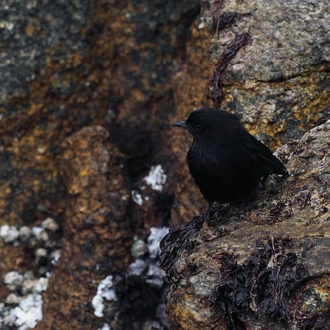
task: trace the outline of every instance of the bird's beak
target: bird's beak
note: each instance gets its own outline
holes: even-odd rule
[[[185,120],[181,120],[183,121],[179,121],[171,125],[174,126],[181,127],[185,129],[188,129],[188,127]]]

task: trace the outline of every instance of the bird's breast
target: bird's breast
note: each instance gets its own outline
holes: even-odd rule
[[[190,171],[192,175],[202,172],[206,174],[208,171],[212,171],[216,170],[225,165],[226,161],[225,150],[221,148],[216,148],[210,145],[199,143],[193,143],[187,155],[187,161]]]

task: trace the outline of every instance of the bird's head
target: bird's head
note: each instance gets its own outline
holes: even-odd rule
[[[192,134],[194,138],[213,137],[217,137],[220,135],[226,135],[226,133],[231,131],[240,126],[239,120],[236,116],[225,111],[213,108],[203,108],[192,112],[186,120],[182,120],[173,124],[173,126],[181,127],[187,130]]]

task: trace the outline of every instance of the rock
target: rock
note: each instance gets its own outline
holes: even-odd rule
[[[58,285],[53,281],[49,294],[44,292],[44,327],[61,320],[63,315],[80,315],[65,323],[65,328],[90,328],[88,304],[93,292],[90,282],[97,283],[114,270],[120,272],[130,261],[131,233],[146,241],[151,227],[177,226],[200,213],[206,205],[191,179],[184,160],[190,143],[189,137],[171,129],[170,125],[196,108],[213,104],[210,94],[216,60],[237,36],[250,31],[253,42],[241,48],[222,74],[223,107],[239,115],[249,130],[274,149],[305,131],[321,116],[328,112],[328,21],[329,6],[320,2],[303,2],[202,1],[203,15],[199,15],[200,0],[167,1],[155,4],[149,1],[135,1],[101,0],[94,3],[79,0],[65,3],[45,2],[42,7],[36,2],[21,2],[9,0],[0,4],[5,17],[0,24],[3,67],[0,114],[1,125],[0,166],[0,224],[15,228],[39,226],[47,218],[55,219],[61,229],[54,232],[42,228],[47,235],[38,238],[34,235],[7,243],[0,239],[0,258],[4,275],[10,271],[51,273],[52,261],[42,268],[36,265],[34,253],[37,248],[46,247],[50,257],[64,243],[63,249],[74,247],[74,251],[62,251],[61,258],[53,269]],[[110,132],[107,150],[114,150],[114,158],[119,157],[122,174],[111,181],[104,156],[99,169],[96,165],[97,188],[91,189],[82,183],[84,170],[76,172],[69,161],[63,161],[63,145],[85,127],[99,125]],[[121,215],[125,208],[124,227],[131,221],[126,239],[114,238],[112,223],[107,228],[108,218],[101,213],[112,203],[119,204],[113,208]],[[153,189],[144,179],[159,164],[167,178],[160,191]],[[124,179],[125,192],[120,196],[127,201],[116,200],[117,192],[109,191],[100,181],[112,186],[119,177]],[[218,14],[224,24],[219,37],[207,29]],[[324,210],[317,193],[311,193],[311,202],[320,215]],[[92,153],[85,153],[78,142],[70,151],[79,164],[79,156],[73,148],[92,158]],[[8,289],[4,283],[0,283],[0,295],[6,298]],[[103,328],[104,320],[93,319],[94,328]],[[141,206],[131,198],[133,190],[140,198]],[[115,257],[114,243],[124,245]],[[98,202],[106,207],[95,216]],[[97,256],[92,267],[87,256],[90,250],[91,258]],[[91,170],[83,178],[91,184]],[[297,205],[307,198],[302,191]],[[77,282],[86,285],[86,289],[76,288]],[[116,330],[114,322],[107,321],[112,329]],[[73,301],[71,306],[61,295]],[[129,288],[134,294],[135,281]],[[81,304],[82,308],[76,310],[72,307]],[[68,18],[69,24],[62,23]]]
[[[36,248],[35,255],[38,258],[43,257],[47,257],[47,253],[48,254],[46,249],[44,248],[38,248],[37,250]]]
[[[325,64],[330,55],[330,48],[324,44],[328,38],[326,31],[330,31],[330,24],[327,18],[330,14],[330,6],[319,1],[303,1],[295,0],[290,2],[276,1],[269,2],[239,1],[223,1],[222,7],[213,14],[209,11],[215,9],[216,3],[212,3],[210,10],[204,10],[204,20],[210,20],[212,15],[221,16],[230,13],[236,13],[241,16],[233,21],[231,25],[220,30],[217,37],[213,30],[213,38],[211,42],[211,59],[216,61],[236,36],[248,32],[252,38],[252,42],[238,53],[231,61],[222,77],[224,99],[221,107],[238,114],[251,131],[266,142],[271,142],[271,147],[279,146],[281,142],[288,142],[290,138],[297,137],[311,127],[310,120],[316,121],[322,112],[327,111],[328,101],[326,96],[329,86],[327,82],[329,76]],[[267,134],[272,140],[266,139],[263,134]]]
[[[54,264],[60,259],[61,255],[61,250],[59,249],[54,251],[53,251],[50,256],[52,261],[50,261]]]
[[[49,236],[46,231],[42,230],[39,234],[38,237],[38,239],[45,242],[49,241]]]
[[[70,137],[64,142],[58,159],[68,194],[64,225],[64,243],[61,250],[61,257],[56,264],[49,282],[49,286],[43,300],[43,312],[46,316],[37,324],[36,329],[50,328],[54,325],[58,328],[66,328],[68,323],[72,329],[83,329],[88,324],[93,324],[98,321],[89,304],[83,304],[87,301],[91,302],[97,291],[97,283],[109,274],[118,272],[129,264],[130,256],[129,252],[133,239],[133,235],[125,217],[127,204],[129,199],[129,191],[124,178],[124,170],[122,166],[125,159],[115,146],[109,142],[109,134],[104,128],[95,126],[85,128]],[[72,323],[72,315],[77,313],[81,316]]]
[[[24,276],[24,280],[31,280],[35,278],[34,273],[32,271],[28,271],[22,276]]]
[[[59,228],[59,226],[57,222],[53,219],[48,217],[48,218],[44,220],[41,224],[41,226],[45,229],[47,229],[51,231],[52,232],[54,232],[58,230]]]
[[[40,286],[39,281],[38,279],[27,279],[23,281],[22,286],[22,291],[23,295],[26,295],[30,293],[34,293],[32,294],[38,293],[41,291],[42,291]]]
[[[46,242],[49,240],[49,236],[45,229],[41,227],[34,226],[32,229],[32,232],[37,240],[39,241]],[[31,243],[31,245],[34,245],[34,242],[32,240],[28,243]]]
[[[5,225],[4,225],[0,227],[0,236],[6,243],[13,242],[19,237],[19,232],[16,227]]]
[[[21,285],[23,281],[23,277],[19,272],[15,271],[11,271],[7,273],[6,274],[4,277],[4,282],[7,287],[10,291],[14,291],[18,290]]]
[[[219,108],[237,114],[248,131],[274,150],[293,139],[299,137],[313,126],[321,116],[329,114],[329,71],[326,64],[330,55],[328,40],[330,6],[320,1],[249,1],[211,1],[203,1],[201,19],[192,26],[192,38],[188,45],[185,64],[180,67],[172,80],[176,110],[171,119],[172,123],[182,119],[197,108],[215,105],[211,93],[213,89],[216,68],[222,55],[229,50],[232,42],[248,32],[252,40],[248,44],[240,48],[234,57],[225,64],[225,68],[217,82],[220,86],[223,98],[218,104]],[[176,161],[176,178],[180,184],[175,187],[175,200],[172,211],[171,227],[175,227],[199,213],[206,205],[191,179],[185,161],[186,154],[191,142],[190,137],[172,129],[169,138]],[[212,62],[210,66],[207,57]]]
[[[20,298],[15,294],[11,293],[7,296],[6,301],[6,303],[9,304],[13,304],[17,305],[20,301]]]
[[[288,159],[287,167],[291,176],[285,180],[274,176],[267,180],[265,190],[259,192],[258,198],[252,203],[236,208],[220,206],[213,209],[208,226],[199,227],[199,231],[191,232],[189,236],[183,236],[188,231],[188,224],[169,233],[162,242],[162,264],[172,285],[168,295],[167,310],[171,329],[212,329],[243,328],[300,329],[318,324],[328,324],[329,318],[323,315],[323,310],[328,310],[326,298],[329,294],[328,284],[330,269],[327,263],[330,227],[330,156],[329,152],[330,138],[330,120],[324,124],[312,129],[299,140],[293,142],[278,151],[279,157]]]
[[[170,228],[165,227],[159,228],[151,227],[151,232],[148,238],[148,248],[149,254],[151,258],[156,259],[160,253],[160,249],[159,244],[163,237],[168,233],[169,229]]]
[[[6,19],[1,24],[3,74],[0,78],[2,88],[0,92],[1,103],[0,112],[2,141],[0,147],[1,172],[0,211],[1,225],[5,222],[18,227],[44,220],[47,216],[60,221],[66,199],[56,160],[57,150],[64,139],[86,126],[99,125],[116,131],[112,137],[113,141],[126,156],[125,164],[129,169],[127,179],[136,182],[147,173],[148,168],[159,163],[168,163],[170,153],[166,145],[167,137],[163,128],[173,108],[172,89],[170,83],[172,74],[185,59],[186,41],[190,39],[190,26],[199,14],[200,4],[199,0],[169,1],[156,6],[149,1],[137,2],[131,0],[125,4],[117,0],[102,0],[90,6],[86,1],[78,0],[73,3],[56,4],[48,1],[42,7],[35,3],[20,3],[11,0],[6,4],[0,5]],[[11,50],[18,45],[20,50],[13,55]],[[65,19],[69,19],[68,24],[62,24]],[[52,22],[51,27],[47,20]]]
[[[57,156],[65,139],[87,126],[101,125],[110,131],[111,145],[116,146],[125,157],[120,165],[127,169],[123,175],[129,192],[135,188],[151,167],[161,164],[165,173],[172,164],[166,136],[168,118],[173,110],[173,94],[170,82],[172,74],[185,59],[186,41],[191,38],[190,27],[199,14],[200,0],[165,1],[156,6],[150,2],[104,0],[94,3],[79,0],[74,3],[57,3],[45,2],[43,7],[34,2],[20,3],[11,0],[0,5],[2,11],[6,17],[0,27],[3,67],[0,114],[1,125],[0,166],[0,225],[7,224],[18,228],[39,226],[48,217],[56,220],[61,227],[55,234],[46,229],[49,240],[41,241],[33,235],[17,247],[0,240],[0,257],[4,274],[13,269],[20,269],[23,273],[32,269],[37,276],[39,270],[34,257],[35,250],[46,245],[49,252],[60,247],[53,239],[61,243],[72,236],[65,236],[69,196]],[[151,189],[145,196],[150,197],[143,210],[130,205],[127,213],[135,234],[143,239],[147,238],[150,227],[168,225],[174,196],[172,187],[176,183],[168,179],[161,194]],[[132,241],[124,242],[125,257],[119,251],[116,266],[112,266],[112,258],[115,248],[103,236],[98,240],[94,239],[93,246],[83,245],[85,253],[94,247],[101,256],[95,262],[95,269],[99,269],[101,277],[109,264],[112,271],[118,268],[122,257],[122,268],[131,256],[126,248]],[[72,267],[69,272],[77,283],[76,269]],[[66,296],[68,292],[59,285],[59,290],[51,289]],[[4,296],[7,289],[5,285],[0,283],[0,293]],[[119,201],[120,214],[126,207],[125,201]],[[107,203],[117,203],[116,199],[108,195]],[[102,328],[104,323],[100,319],[98,324],[94,323],[95,328]],[[58,311],[63,309],[62,299],[58,299]],[[90,217],[85,225],[93,226],[94,219]],[[72,259],[76,260],[82,251],[78,249]],[[91,327],[89,322],[81,322],[79,326]],[[130,195],[125,193],[120,196],[130,201]],[[64,26],[62,20],[68,18],[70,22]],[[11,58],[12,48],[19,49]],[[45,319],[52,319],[51,315],[44,314]],[[99,281],[99,276],[89,281]],[[72,260],[66,255],[65,262]],[[104,176],[106,183],[108,177],[108,172]],[[62,281],[63,287],[70,285]],[[107,171],[106,164],[101,171]],[[71,322],[65,325],[71,329]],[[105,187],[102,192],[109,193]]]
[[[135,241],[131,248],[131,252],[134,259],[141,258],[145,256],[145,255],[148,251],[147,244],[142,240],[139,239]]]
[[[8,273],[7,273],[4,278],[4,283],[8,285],[15,285],[17,286],[21,284],[23,280],[23,276],[16,271],[12,271]]]
[[[20,240],[24,241],[28,240],[32,232],[30,228],[26,226],[22,226],[19,230],[19,232]]]

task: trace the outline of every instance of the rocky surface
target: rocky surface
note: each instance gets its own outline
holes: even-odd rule
[[[272,146],[278,145],[278,141],[286,135],[285,142],[290,138],[299,135],[308,128],[309,121],[323,111],[329,112],[329,104],[326,96],[329,92],[328,75],[328,66],[330,51],[329,45],[330,15],[330,5],[321,1],[296,1],[291,2],[279,1],[266,2],[252,1],[221,1],[222,5],[219,11],[213,12],[217,2],[211,2],[210,9],[204,12],[204,22],[210,29],[210,19],[215,15],[215,21],[220,16],[230,13],[237,13],[241,15],[229,27],[225,27],[219,31],[219,36],[214,36],[211,47],[212,51],[211,58],[217,60],[224,49],[237,35],[247,32],[252,36],[252,44],[239,53],[233,60],[223,76],[225,100],[221,105],[241,115],[243,121],[257,134],[267,131],[266,126],[271,127]]]
[[[220,108],[237,114],[248,130],[274,150],[284,143],[300,136],[310,128],[322,114],[329,114],[329,30],[330,5],[321,1],[243,1],[202,1],[202,12],[199,24],[196,23],[191,47],[187,48],[187,63],[177,74],[173,83],[177,91],[175,98],[177,110],[174,121],[187,117],[192,110],[200,107],[214,105],[215,101],[211,97],[213,90],[212,86],[217,66],[224,66],[219,61],[235,39],[247,33],[251,36],[251,41],[239,50],[226,66],[225,70],[220,76],[219,82],[223,98],[219,104]],[[198,214],[199,210],[205,205],[201,199],[196,204],[196,196],[201,196],[193,190],[193,198],[190,177],[179,171],[180,183],[176,189],[176,194],[183,197],[174,207],[173,218],[187,219]],[[185,167],[185,156],[190,143],[189,137],[174,131],[170,139],[179,165]],[[197,59],[206,58],[195,67]],[[210,41],[206,48],[204,42],[206,38]],[[208,37],[205,31],[209,31]]]
[[[216,67],[225,67],[218,82],[223,96],[222,107],[239,115],[249,130],[274,149],[304,132],[329,111],[328,28],[329,5],[319,1],[287,2],[225,1],[127,1],[114,0],[61,2],[3,0],[0,5],[3,16],[0,22],[1,52],[0,103],[0,247],[0,307],[0,323],[5,319],[12,329],[26,326],[23,320],[28,318],[30,328],[41,318],[52,320],[63,310],[77,311],[80,305],[85,314],[80,319],[94,320],[99,328],[128,327],[123,323],[114,324],[106,319],[96,318],[92,302],[88,300],[106,283],[110,291],[118,285],[119,292],[131,292],[134,281],[121,285],[129,271],[125,267],[142,257],[143,287],[154,296],[161,296],[165,286],[149,287],[147,275],[157,259],[134,248],[134,258],[130,254],[130,245],[137,241],[146,243],[153,228],[176,227],[200,213],[205,204],[189,175],[185,160],[191,137],[171,128],[170,124],[185,117],[195,108],[213,104],[212,89]],[[72,140],[87,167],[95,164],[92,132],[84,131],[84,127],[95,127],[99,147],[122,160],[123,189],[128,197],[122,202],[120,190],[112,192],[98,182],[102,196],[93,190],[83,189],[85,182],[75,168],[79,163],[65,165],[64,155],[80,160],[75,151],[62,146]],[[117,223],[118,236],[106,232],[101,215],[87,226],[89,220],[75,215],[79,204],[96,207],[88,211],[93,214],[102,202],[117,201],[125,210],[116,211],[114,216],[125,214],[123,228]],[[223,65],[219,61],[234,39],[245,33],[250,33],[252,41],[237,50],[237,54]],[[157,327],[167,327],[154,309],[151,316],[131,313],[130,321],[140,328],[155,321]],[[86,292],[73,298],[75,306],[55,306],[67,292],[80,292],[80,288],[71,284],[72,278],[86,284]],[[94,272],[92,255],[85,259],[88,250],[98,260],[109,254],[111,258],[104,261],[108,268]],[[127,238],[117,257],[106,242],[117,242],[119,236]],[[4,282],[6,274],[16,272],[24,279],[16,286]],[[75,328],[76,319],[67,315],[59,320],[69,328]],[[95,249],[87,248],[80,252],[82,240],[89,238],[95,243]],[[52,219],[58,228],[54,231],[41,225],[47,219]],[[111,174],[103,171],[110,163],[99,169],[98,176],[111,181]],[[84,266],[78,267],[79,261],[69,259],[75,254],[83,254]],[[59,272],[68,273],[69,281],[59,280]],[[94,171],[89,170],[87,183],[93,182]],[[21,290],[22,285],[31,280],[30,290]],[[70,195],[77,187],[84,197]],[[104,129],[109,132],[109,138],[99,136]],[[47,328],[52,321],[42,321],[40,326]],[[106,165],[106,157],[102,154],[98,160]],[[49,286],[37,284],[45,277]],[[42,307],[41,292],[44,303],[43,316],[39,312]],[[99,243],[95,242],[96,232],[100,237]],[[36,311],[35,317],[31,315],[29,308]],[[155,275],[161,284],[162,275]],[[84,141],[85,148],[76,141]]]
[[[130,196],[123,172],[124,157],[114,146],[109,143],[109,135],[103,127],[85,127],[63,142],[59,160],[59,164],[67,189],[67,206],[65,214],[64,233],[64,243],[61,250],[61,261],[55,268],[50,280],[50,284],[44,299],[43,311],[46,315],[53,316],[45,318],[37,325],[36,329],[65,328],[68,321],[67,315],[77,315],[73,329],[81,329],[87,324],[103,325],[93,313],[90,303],[97,292],[97,286],[104,273],[115,273],[128,266],[130,257],[129,250],[132,243],[132,234],[130,230],[128,219],[125,220],[126,205]]]
[[[130,310],[130,300],[117,306],[116,313],[130,312],[127,322],[135,323],[139,330],[145,322],[167,325],[157,307],[163,305],[164,275],[156,270],[157,254],[152,256],[136,254],[133,260],[130,252],[134,239],[145,243],[155,225],[161,229],[169,221],[173,199],[173,181],[161,179],[155,189],[149,173],[159,165],[165,173],[168,169],[170,151],[166,146],[166,128],[170,126],[167,118],[174,109],[170,81],[173,72],[185,58],[185,45],[191,34],[189,29],[199,12],[199,1],[176,2],[172,1],[156,5],[152,2],[89,1],[76,1],[71,4],[29,1],[23,4],[11,0],[1,2],[0,6],[4,16],[0,23],[1,45],[1,107],[0,185],[1,239],[0,325],[12,330],[19,327],[32,328],[42,318],[38,328],[47,328],[56,321],[68,328],[99,327],[128,328],[120,316],[110,323],[107,312],[103,319],[96,316],[93,302],[95,297],[104,297],[101,288],[104,283],[111,293],[111,281],[118,289],[118,297],[132,297],[135,306],[144,301],[143,308]],[[148,258],[138,270],[145,273],[143,281],[132,280],[127,268],[137,258]],[[109,173],[113,158],[118,160],[123,175],[115,178],[119,188],[111,187],[114,173]],[[135,204],[132,192],[141,188],[140,182],[147,187],[143,195],[144,205]],[[7,274],[15,272],[24,279],[15,286],[4,282]],[[59,225],[54,234],[40,225],[49,217]],[[34,282],[29,291],[22,290],[25,280]],[[149,295],[152,308],[142,297],[144,292]],[[50,284],[40,287],[38,280],[43,278]],[[75,316],[78,310],[83,310],[77,324]],[[104,129],[111,131],[109,142]],[[47,289],[47,296],[41,297],[41,291]],[[71,303],[65,299],[69,295],[72,299]],[[134,286],[141,288],[138,295]],[[96,128],[84,131],[87,126]],[[156,284],[149,283],[153,278]]]
[[[167,277],[172,284],[168,295],[167,308],[171,329],[255,329],[259,328],[284,329],[311,329],[318,326],[322,328],[329,323],[329,269],[327,261],[330,238],[330,197],[329,193],[330,177],[330,158],[329,154],[330,136],[330,121],[307,132],[299,141],[294,141],[279,150],[278,155],[287,161],[287,167],[291,175],[285,180],[273,176],[266,183],[265,189],[261,191],[254,202],[239,208],[219,207],[214,208],[208,227],[197,218],[190,222],[198,225],[199,232],[191,231],[192,225],[183,226],[179,235],[175,230],[165,238],[162,244],[163,251],[162,263],[167,272]]]

